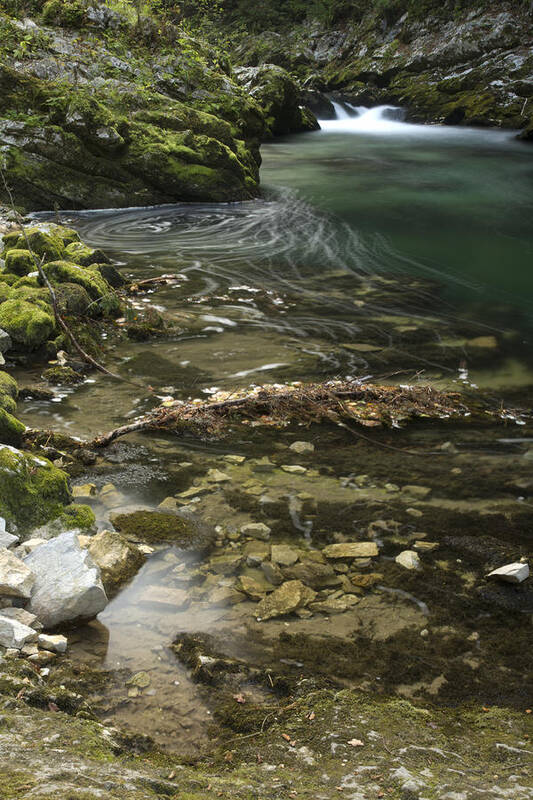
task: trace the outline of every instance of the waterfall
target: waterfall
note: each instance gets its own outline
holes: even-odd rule
[[[410,126],[403,122],[404,116],[403,109],[395,106],[385,105],[369,108],[362,106],[355,106],[351,104],[332,102],[337,116],[335,120],[319,120],[322,131],[364,133],[390,133],[406,131]]]

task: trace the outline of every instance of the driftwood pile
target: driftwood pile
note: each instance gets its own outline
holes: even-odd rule
[[[309,424],[329,421],[338,424],[356,423],[366,427],[398,427],[415,418],[442,419],[466,417],[472,414],[459,393],[439,391],[429,386],[394,386],[367,384],[356,381],[336,381],[312,384],[299,383],[263,385],[231,392],[221,391],[207,399],[169,400],[134,422],[120,427],[93,440],[91,446],[102,447],[127,434],[140,431],[173,431],[179,434],[187,432],[205,438],[220,438],[234,424],[261,426],[283,427],[292,423]]]

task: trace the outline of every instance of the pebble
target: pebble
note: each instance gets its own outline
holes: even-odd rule
[[[270,538],[271,528],[263,523],[249,523],[242,526],[240,529],[242,535],[265,541]]]
[[[224,458],[225,461],[231,464],[239,465],[245,462],[246,460],[247,459],[243,456],[235,455],[225,455]]]
[[[406,509],[406,513],[413,517],[418,518],[423,516],[423,512],[417,509],[410,507]]]
[[[420,566],[420,560],[418,555],[415,551],[405,550],[395,557],[395,562],[399,565],[410,570],[417,570]]]
[[[430,542],[422,540],[416,540],[413,545],[416,550],[423,551],[431,552],[439,547],[439,542]]]
[[[61,635],[40,634],[38,637],[38,644],[42,649],[61,654],[66,653],[68,641],[65,636]]]
[[[346,542],[344,543],[339,543],[326,546],[322,551],[323,555],[327,558],[366,558],[378,556],[379,552],[376,542]]]
[[[305,467],[298,465],[282,465],[281,468],[284,472],[291,474],[304,474],[308,471]]]
[[[279,544],[281,545],[272,545],[271,552],[271,559],[273,563],[283,566],[291,566],[297,562],[299,557],[299,553],[287,545]]]
[[[223,472],[217,469],[209,469],[207,473],[206,479],[210,482],[219,483],[227,482],[231,480],[230,476]]]

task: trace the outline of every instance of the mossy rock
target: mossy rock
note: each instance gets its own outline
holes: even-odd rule
[[[66,473],[56,467],[48,460],[3,444],[0,448],[0,514],[9,522],[13,522],[24,529],[42,524],[61,515],[64,507],[71,500]]]
[[[18,387],[14,378],[4,371],[0,371],[0,407],[10,414],[14,414],[16,410],[16,403],[18,395]]]
[[[77,284],[83,287],[87,292],[93,301],[102,297],[110,291],[110,287],[99,274],[81,267],[74,263],[62,260],[52,261],[44,265],[43,270],[52,285],[57,285],[65,282]]]
[[[81,382],[84,377],[68,366],[54,366],[45,370],[42,374],[43,379],[52,385],[74,385]]]
[[[209,548],[214,539],[214,531],[190,518],[170,513],[140,510],[127,514],[112,515],[113,526],[129,540],[151,544],[164,543],[170,543],[181,548],[204,551]]]
[[[4,409],[0,407],[0,442],[11,446],[18,447],[22,444],[22,438],[26,428],[26,426]]]
[[[53,333],[55,326],[55,322],[52,314],[45,311],[36,305],[20,298],[6,300],[0,307],[0,327],[8,333],[14,342],[30,350],[34,350],[40,347]]]
[[[54,24],[68,28],[78,28],[84,25],[86,21],[87,3],[83,0],[47,0],[44,5],[42,11],[43,21],[48,24]]]
[[[66,507],[63,513],[60,517],[60,522],[66,530],[78,529],[85,530],[91,530],[95,524],[95,516],[93,511],[88,505],[75,503]]]
[[[81,242],[73,242],[66,247],[65,253],[68,260],[81,266],[88,267],[93,264],[100,263],[107,263],[108,261],[107,257],[102,250],[92,248]]]
[[[20,281],[20,276],[12,273],[3,272],[5,273],[0,273],[0,284],[5,284],[8,286],[13,286],[19,279]]]
[[[37,289],[40,288],[38,283],[37,276],[32,276],[26,275],[18,279],[13,285],[12,289],[18,289],[22,287],[28,287]]]
[[[80,285],[68,282],[62,284],[55,289],[56,297],[60,312],[67,315],[84,315],[89,313],[92,301],[86,290]]]
[[[127,284],[127,281],[113,265],[109,263],[95,263],[88,266],[92,270],[96,270],[109,285],[114,288],[120,288]]]
[[[26,249],[13,249],[6,252],[5,263],[6,272],[20,276],[24,276],[36,270],[36,266],[31,252]]]
[[[25,229],[25,234],[17,233],[7,234],[4,238],[4,243],[6,255],[13,249],[20,250],[28,250],[28,246],[33,253],[47,261],[60,259],[64,256],[65,248],[62,238],[54,231],[44,229],[36,226]]]

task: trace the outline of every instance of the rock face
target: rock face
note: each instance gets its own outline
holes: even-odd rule
[[[46,628],[52,628],[63,622],[75,620],[79,618],[88,619],[95,616],[107,605],[107,597],[98,571],[87,550],[82,550],[78,542],[77,532],[65,533],[37,547],[25,558],[25,563],[36,576],[28,609],[35,614]]]
[[[0,645],[7,648],[11,648],[20,649],[28,643],[36,641],[38,634],[34,629],[27,626],[12,618],[0,615]]]
[[[306,90],[326,90],[356,106],[397,105],[405,107],[410,120],[474,125],[497,125],[522,130],[520,139],[533,142],[533,109],[529,100],[533,92],[533,29],[530,3],[450,4],[429,0],[422,7],[418,2],[353,4],[332,0],[329,26],[313,18],[313,10],[303,22],[302,15],[276,32],[267,30],[239,39],[235,47],[235,62],[246,65],[277,64],[299,75]],[[330,118],[327,106],[314,104],[312,96],[308,101],[320,118]],[[339,25],[334,20],[337,9]]]
[[[101,579],[106,593],[109,597],[114,593],[127,581],[134,576],[144,561],[144,556],[137,547],[127,542],[119,533],[105,530],[91,538],[88,549],[92,559],[100,571]]]
[[[248,67],[235,70],[235,75],[237,80],[264,111],[268,136],[280,135],[318,129],[319,125],[313,113],[309,110],[302,107],[300,89],[292,76],[282,67],[272,64],[263,64],[257,67]]]
[[[29,599],[34,581],[34,575],[30,569],[18,558],[10,551],[4,549],[0,551],[0,595]]]
[[[180,201],[222,201],[248,199],[256,193],[258,180],[258,145],[264,126],[261,109],[232,78],[230,65],[216,52],[167,22],[159,33],[160,55],[126,17],[119,14],[121,36],[87,37],[84,26],[79,30],[52,29],[33,23],[31,57],[20,59],[15,48],[21,34],[16,21],[3,16],[3,40],[6,44],[0,68],[0,139],[8,178],[18,205],[34,208],[77,208],[116,207]],[[129,36],[132,48],[127,62],[119,56]],[[86,10],[67,25],[86,25]],[[46,16],[48,21],[61,24],[61,20]]]

